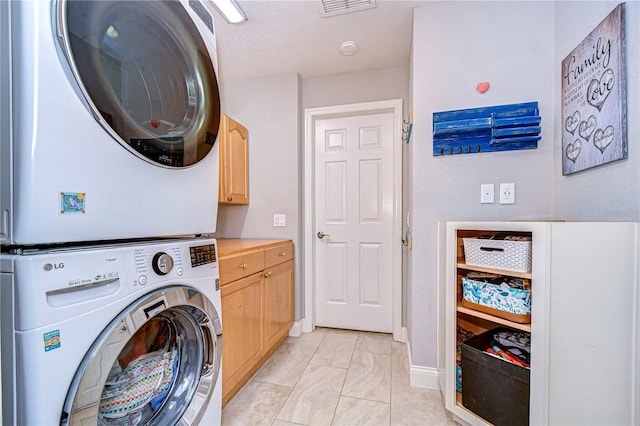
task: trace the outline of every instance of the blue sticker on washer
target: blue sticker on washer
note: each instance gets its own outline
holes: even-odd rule
[[[85,193],[60,192],[60,214],[75,213],[79,213],[83,214],[86,213],[85,207],[86,195]]]
[[[60,331],[55,329],[54,331],[48,332],[43,334],[44,348],[45,352],[51,351],[51,350],[59,348],[61,346]]]

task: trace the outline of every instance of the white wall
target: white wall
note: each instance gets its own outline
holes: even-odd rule
[[[437,317],[437,222],[448,220],[484,220],[547,219],[552,216],[550,193],[552,189],[553,110],[554,94],[553,42],[554,38],[553,2],[438,2],[414,10],[413,69],[412,99],[414,112],[414,127],[410,147],[412,159],[412,188],[411,192],[413,245],[411,257],[407,326],[411,345],[413,365],[436,367]],[[530,150],[456,155],[433,157],[432,152],[432,116],[434,112],[532,101],[538,101],[542,119],[542,137],[536,150]],[[480,183],[501,183],[512,182],[516,184],[516,203],[512,205],[479,204]],[[476,91],[476,83],[490,81],[491,87],[483,96]]]
[[[222,111],[245,126],[249,132],[249,206],[219,206],[216,237],[288,239],[293,240],[295,247],[295,320],[301,317],[302,296],[301,274],[302,244],[300,239],[299,182],[298,160],[299,152],[299,77],[297,73],[244,80],[221,80]],[[286,213],[286,227],[273,227],[273,213]]]
[[[627,79],[628,159],[611,163],[567,176],[562,176],[562,164],[560,154],[562,150],[561,129],[561,71],[561,61],[620,3],[616,1],[590,1],[588,2],[558,2],[555,6],[556,26],[554,71],[554,106],[556,106],[556,126],[553,162],[554,179],[553,184],[555,197],[554,210],[556,216],[562,219],[580,221],[588,220],[601,221],[640,221],[640,156],[638,143],[640,134],[640,2],[629,0],[626,4]]]

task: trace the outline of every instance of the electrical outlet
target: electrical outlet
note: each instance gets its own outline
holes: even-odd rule
[[[494,203],[494,184],[481,184],[481,192],[480,203]]]
[[[273,217],[273,226],[276,227],[284,227],[286,224],[286,215],[284,214],[274,214]]]
[[[515,204],[515,183],[500,183],[500,204]]]

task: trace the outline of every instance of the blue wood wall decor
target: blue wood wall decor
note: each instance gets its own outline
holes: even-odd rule
[[[536,149],[541,130],[540,124],[541,120],[537,102],[523,103],[433,113],[433,156],[486,152],[529,149]]]

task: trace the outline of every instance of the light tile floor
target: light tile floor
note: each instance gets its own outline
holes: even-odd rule
[[[375,426],[382,425],[455,425],[445,408],[439,391],[409,387],[409,367],[406,345],[392,340],[391,335],[345,330],[318,328],[312,333],[307,333],[298,338],[290,337],[285,341],[227,405],[222,412],[222,424],[247,426],[260,425],[284,426],[289,425],[357,425]]]

